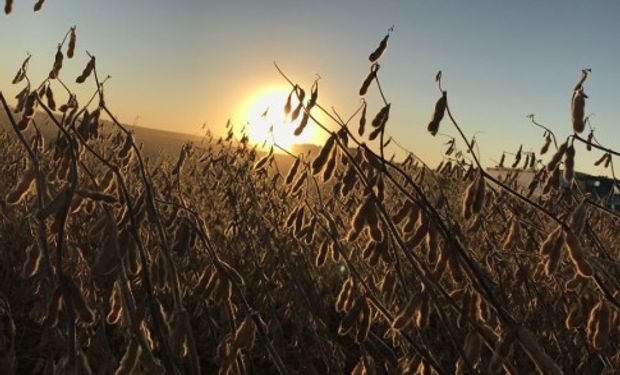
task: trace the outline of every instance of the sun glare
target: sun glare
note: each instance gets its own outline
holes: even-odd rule
[[[323,137],[314,125],[310,122],[301,135],[295,136],[294,131],[301,120],[301,115],[293,122],[290,121],[290,116],[285,118],[283,110],[290,91],[286,86],[275,86],[262,89],[250,97],[242,107],[239,117],[242,121],[247,122],[245,130],[251,143],[269,148],[274,142],[289,152],[294,144],[320,143]],[[293,96],[292,105],[293,109],[297,106],[298,102]],[[277,148],[273,151],[279,151]]]

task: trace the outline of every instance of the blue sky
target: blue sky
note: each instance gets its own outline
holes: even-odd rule
[[[99,72],[113,76],[107,89],[108,103],[128,123],[139,115],[141,125],[196,134],[203,121],[216,133],[222,133],[226,118],[238,116],[240,103],[262,87],[283,82],[271,64],[275,60],[298,82],[309,85],[317,72],[322,76],[320,98],[327,107],[332,105],[347,114],[360,102],[356,92],[368,69],[367,57],[391,25],[396,25],[379,74],[393,109],[387,132],[431,163],[440,161],[443,139],[430,137],[425,130],[438,94],[433,81],[436,70],[442,69],[451,108],[469,136],[478,131],[482,160],[490,166],[503,150],[516,150],[522,142],[526,150],[539,150],[543,133],[529,125],[526,115],[533,112],[562,138],[570,134],[570,93],[583,67],[593,68],[586,86],[586,113],[595,113],[592,122],[599,139],[611,147],[620,148],[620,131],[615,121],[620,75],[616,70],[620,59],[620,1],[363,1],[199,1],[181,0],[85,1],[49,0],[41,13],[33,14],[31,1],[17,1],[12,15],[0,18],[0,43],[3,53],[0,62],[0,89],[10,94],[19,89],[9,84],[26,51],[32,52],[31,77],[43,79],[51,65],[55,46],[71,25],[78,25],[78,55],[66,68],[66,74],[77,76],[87,61],[84,48],[97,55]],[[606,171],[589,167],[600,154],[587,154],[581,146],[577,150],[577,169],[602,173]],[[369,95],[371,113],[380,107],[375,94]],[[446,121],[441,130],[456,135]]]

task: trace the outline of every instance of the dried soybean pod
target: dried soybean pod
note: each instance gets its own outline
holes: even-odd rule
[[[352,330],[354,326],[356,321],[358,320],[362,305],[359,299],[357,299],[354,304],[352,308],[346,312],[341,321],[338,330],[338,334],[342,336],[346,335],[346,334]]]
[[[392,219],[396,225],[400,224],[407,216],[411,209],[412,209],[412,205],[411,201],[407,200],[401,207],[396,211],[392,218]]]
[[[57,51],[55,55],[55,59],[52,70],[50,71],[49,76],[50,79],[54,79],[58,78],[59,73],[62,67],[63,61],[63,55],[59,44]]]
[[[219,284],[222,282],[218,271],[214,269],[210,274],[205,287],[203,295],[203,298],[208,299],[212,298],[212,296],[214,293]]]
[[[498,165],[499,168],[503,168],[504,167],[505,157],[505,153],[502,153],[499,164]]]
[[[367,260],[372,257],[374,253],[376,248],[376,244],[373,240],[369,240],[365,246],[362,252],[362,258],[366,260]]]
[[[15,99],[17,99],[17,105],[15,106],[14,113],[21,113],[24,109],[26,101],[26,100],[29,94],[29,88],[30,87],[26,86],[15,96]]]
[[[292,112],[290,121],[292,122],[296,121],[300,114],[303,107],[303,101],[305,97],[305,91],[301,88],[297,86],[296,85],[295,90],[297,94],[299,102],[297,106],[293,112]]]
[[[552,139],[550,135],[548,133],[545,138],[545,142],[541,148],[540,153],[540,155],[544,155],[547,152],[552,141]]]
[[[511,330],[504,333],[503,336],[494,350],[492,357],[489,363],[488,371],[493,374],[499,373],[500,372],[504,362],[510,354],[513,348],[513,345],[517,337],[515,332]]]
[[[321,172],[326,163],[331,152],[335,144],[335,136],[333,133],[327,140],[325,144],[321,149],[318,155],[313,161],[312,165],[313,175],[316,175]]]
[[[308,174],[304,171],[304,172],[299,175],[299,176],[295,181],[291,188],[291,192],[292,194],[296,194],[302,187],[304,183],[307,178]]]
[[[37,245],[31,245],[26,248],[26,259],[22,267],[22,276],[25,278],[30,278],[34,276],[40,268],[41,262],[43,256],[42,252]]]
[[[564,155],[568,146],[568,141],[566,141],[559,146],[558,149],[551,159],[547,165],[547,171],[551,172],[552,171],[554,170],[559,163],[561,159]]]
[[[114,325],[120,321],[123,311],[122,299],[120,282],[118,280],[113,283],[112,292],[108,300],[109,302],[110,310],[106,316],[106,320],[107,324]]]
[[[351,375],[367,375],[368,373],[365,363],[364,356],[362,355],[356,365],[351,372]]]
[[[561,239],[558,243],[558,246],[552,248],[545,261],[545,272],[547,276],[551,276],[557,269],[560,263],[561,257],[562,242]]]
[[[480,212],[484,203],[485,191],[485,183],[484,178],[481,171],[478,176],[471,182],[466,191],[463,199],[462,208],[462,212],[465,219],[468,219],[474,215]]]
[[[300,115],[303,104],[300,102],[292,113],[291,116],[291,122],[294,122],[299,116]]]
[[[601,158],[596,161],[595,161],[594,165],[597,166],[598,166],[605,161],[607,157],[607,153],[605,153]]]
[[[46,0],[37,0],[33,8],[34,12],[38,12],[42,7],[45,1]]]
[[[70,37],[67,50],[67,58],[71,59],[74,55],[76,46],[76,28],[75,26],[71,28],[70,33]]]
[[[47,104],[50,109],[50,110],[55,111],[56,109],[56,103],[54,99],[53,93],[50,85],[48,85],[45,91],[46,101],[47,99]]]
[[[371,197],[367,196],[363,203],[359,205],[354,214],[351,221],[352,231],[353,232],[357,233],[361,232],[367,220],[366,217],[372,203]]]
[[[407,304],[399,314],[394,320],[392,324],[392,329],[399,331],[405,328],[410,324],[414,317],[420,303],[419,297],[414,296],[409,300]]]
[[[341,257],[341,255],[338,249],[338,246],[336,242],[334,241],[330,242],[330,243],[328,251],[330,255],[332,260],[335,262],[339,262]]]
[[[366,121],[367,104],[364,100],[361,116],[359,122],[358,134],[363,137]]]
[[[293,181],[293,180],[296,175],[301,162],[301,158],[298,156],[293,164],[289,170],[289,171],[285,179],[285,183],[286,185],[290,185]]]
[[[351,297],[353,289],[353,281],[350,276],[343,284],[339,293],[336,301],[335,308],[337,312],[342,312],[346,311],[346,308],[349,303],[348,301]]]
[[[474,213],[479,213],[484,205],[484,201],[486,189],[485,179],[481,171],[478,177],[478,183],[476,187],[476,191],[472,208]]]
[[[604,165],[605,168],[608,168],[611,162],[612,158],[611,154],[607,152],[606,157]]]
[[[447,91],[442,91],[442,97],[438,99],[435,105],[435,109],[430,122],[428,125],[427,130],[434,136],[437,134],[441,120],[443,119],[444,115],[447,105]]]
[[[213,272],[213,269],[205,269],[200,275],[195,285],[194,291],[195,295],[197,295],[202,296],[204,293],[209,280],[210,279]]]
[[[90,75],[94,69],[95,67],[95,58],[96,57],[92,56],[81,74],[81,75],[76,78],[76,83],[83,83]]]
[[[24,106],[24,117],[31,119],[34,115],[35,113],[35,109],[37,106],[37,98],[38,94],[36,91],[32,91],[26,98]]]
[[[31,167],[25,171],[21,178],[18,182],[13,190],[7,194],[5,198],[5,202],[10,205],[15,205],[20,203],[27,195],[34,186],[35,174],[34,170]]]
[[[77,314],[81,321],[87,324],[91,324],[95,321],[96,317],[95,313],[88,304],[83,294],[77,286],[73,281],[71,281],[72,285],[71,290],[74,304]]]
[[[479,360],[481,352],[482,346],[482,340],[479,334],[474,331],[470,331],[466,337],[464,343],[464,352],[467,359],[474,364]]]
[[[513,250],[517,245],[521,243],[521,229],[518,220],[515,218],[513,218],[509,231],[503,243],[504,250]]]
[[[245,286],[245,281],[238,271],[230,265],[224,261],[219,258],[217,264],[219,266],[218,269],[227,279],[235,282],[239,286]]]
[[[369,56],[369,60],[372,64],[373,63],[379,59],[382,55],[386,49],[388,44],[388,40],[390,35],[389,31],[381,41],[379,45],[376,49],[376,50],[372,52]]]
[[[335,150],[331,153],[331,157],[328,160],[323,171],[323,173],[322,178],[323,182],[328,182],[334,175],[336,169],[338,157],[337,159],[337,150]]]
[[[372,126],[376,128],[384,126],[387,121],[389,117],[389,115],[391,104],[388,103],[388,104],[383,107],[377,114],[373,120],[372,122]]]
[[[64,188],[55,195],[54,198],[49,201],[46,205],[36,212],[36,215],[39,220],[43,220],[50,215],[58,212],[65,205],[67,200],[69,197],[67,188]]]
[[[587,96],[581,87],[580,89],[574,92],[571,107],[572,122],[574,133],[581,133],[585,128],[584,110],[585,106],[585,100]]]
[[[375,78],[380,66],[376,63],[374,63],[371,67],[369,73],[363,82],[360,88],[359,93],[360,96],[365,96],[367,92],[370,85]]]
[[[564,177],[569,184],[572,182],[574,174],[574,165],[575,149],[572,143],[570,146],[568,146],[565,152],[565,158],[564,165],[565,163],[564,173]]]
[[[592,335],[592,344],[596,349],[601,350],[606,346],[609,340],[609,336],[610,332],[611,318],[610,310],[605,303],[601,301],[601,306],[598,312],[597,316],[596,329]]]
[[[465,219],[468,219],[471,215],[471,209],[475,195],[476,185],[477,180],[473,180],[468,186],[465,192],[465,193],[462,204],[462,214]]]
[[[295,91],[295,87],[294,87],[289,94],[287,98],[287,100],[284,107],[284,115],[287,116],[290,114],[292,107],[292,96]]]
[[[369,140],[372,141],[376,139],[384,129],[383,127],[379,127],[375,129],[369,134]]]
[[[115,371],[115,375],[126,375],[137,373],[139,369],[141,352],[141,348],[137,340],[131,340],[128,345],[124,354],[120,361],[119,366]]]
[[[6,15],[9,15],[11,13],[13,5],[13,0],[6,0],[5,2],[5,6],[4,10]]]
[[[558,226],[548,235],[541,245],[540,250],[540,255],[547,256],[551,253],[554,248],[561,246],[562,234],[563,234],[561,226]]]
[[[372,323],[372,309],[366,297],[362,297],[361,300],[362,307],[361,308],[361,315],[360,321],[358,324],[358,331],[355,340],[358,343],[362,343],[367,339]]]
[[[559,166],[555,166],[557,167],[549,174],[548,175],[543,188],[543,194],[546,194],[550,192],[552,188],[556,189],[559,187],[560,179],[560,171]]]
[[[568,329],[577,329],[580,325],[582,318],[583,320],[582,313],[582,306],[578,303],[573,303],[569,311],[565,320],[565,327]]]
[[[583,277],[589,277],[593,276],[593,271],[591,267],[585,258],[584,254],[578,239],[572,231],[569,230],[564,232],[565,241],[568,254],[570,259],[578,273],[580,275]]]
[[[368,230],[370,237],[376,242],[381,242],[383,239],[383,231],[380,226],[378,218],[377,209],[374,202],[371,200],[366,211],[365,220]]]
[[[311,93],[310,98],[307,103],[307,106],[308,110],[309,110],[316,105],[318,98],[318,82],[319,76],[314,82],[311,88]]]
[[[321,267],[325,262],[327,258],[329,247],[329,242],[327,238],[326,238],[322,243],[317,254],[317,256],[315,262],[317,267]]]
[[[591,151],[592,149],[592,143],[594,135],[594,134],[591,130],[590,132],[587,139],[586,147],[587,151]]]
[[[515,156],[515,160],[513,164],[512,163],[512,168],[515,169],[518,165],[521,160],[522,156],[522,150],[523,146],[521,144]]]
[[[428,233],[430,226],[430,221],[427,216],[424,212],[420,212],[419,215],[420,226],[416,230],[412,236],[406,240],[407,246],[412,249],[420,245]]]
[[[294,135],[297,136],[301,135],[301,134],[307,125],[309,118],[309,114],[306,112],[305,112],[302,117],[302,119],[299,125],[294,131]]]
[[[257,328],[251,315],[248,314],[235,333],[234,341],[232,347],[237,350],[242,349],[250,349],[254,344],[256,336],[256,332]]]
[[[256,170],[258,171],[264,168],[271,159],[271,158],[273,154],[273,145],[270,149],[269,153],[259,160],[257,162],[254,166],[254,170]]]
[[[25,70],[22,68],[20,68],[16,74],[13,80],[12,79],[12,84],[16,84],[20,82],[25,78],[26,74]]]

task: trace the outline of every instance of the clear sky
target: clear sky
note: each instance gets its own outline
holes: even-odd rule
[[[78,26],[78,49],[75,61],[68,64],[63,74],[77,76],[87,61],[85,48],[97,56],[98,70],[113,77],[106,89],[108,103],[123,121],[131,123],[139,115],[139,125],[197,134],[204,121],[215,134],[221,134],[228,117],[242,122],[244,103],[266,87],[284,84],[271,63],[275,60],[294,80],[309,86],[317,73],[321,75],[320,101],[348,115],[359,103],[357,91],[368,70],[367,57],[391,25],[396,25],[379,75],[393,108],[387,132],[431,163],[439,162],[444,139],[431,137],[425,130],[438,94],[433,80],[437,70],[443,70],[450,106],[469,136],[478,131],[483,161],[490,166],[503,150],[515,151],[522,142],[525,150],[539,150],[543,133],[529,125],[526,115],[533,112],[562,138],[570,133],[570,93],[583,67],[593,68],[586,86],[586,113],[595,113],[592,121],[599,139],[611,147],[620,149],[620,130],[617,123],[620,49],[620,1],[556,1],[446,0],[406,1],[352,0],[279,1],[117,0],[49,0],[38,14],[32,12],[33,1],[17,0],[12,15],[0,18],[0,89],[11,95],[18,90],[9,83],[27,51],[32,52],[31,75],[38,82],[50,70],[56,45],[70,26]],[[577,148],[577,169],[604,173],[603,169],[589,169],[598,154],[586,156],[584,147]],[[375,95],[370,95],[369,113],[379,110],[379,103]],[[440,129],[455,135],[446,122]]]

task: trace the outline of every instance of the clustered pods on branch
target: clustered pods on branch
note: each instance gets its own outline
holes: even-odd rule
[[[353,241],[358,238],[358,237],[365,228],[372,239],[378,242],[382,241],[383,233],[380,228],[375,204],[371,195],[368,195],[358,207],[353,216],[351,222],[351,229],[347,237],[348,241]]]
[[[317,102],[318,98],[318,80],[319,79],[315,80],[311,89],[311,94],[310,98],[307,103],[301,120],[298,126],[294,131],[294,135],[299,136],[303,131],[306,127],[310,118],[310,112]],[[303,99],[304,95],[300,95],[299,98],[300,102],[296,110],[297,114],[294,112],[292,116],[292,122],[297,118],[299,112],[297,112],[303,108]],[[302,94],[303,90],[300,89]]]
[[[464,154],[451,137],[437,171],[430,169],[410,151],[403,163],[389,160],[353,137],[351,132],[365,133],[367,104],[364,100],[350,121],[360,112],[359,127],[353,130],[345,120],[311,159],[304,155],[293,156],[287,175],[281,176],[272,148],[260,156],[244,136],[236,140],[230,122],[217,142],[210,133],[200,146],[183,146],[178,154],[156,161],[144,159],[132,132],[117,123],[104,103],[80,106],[74,93],[58,109],[61,135],[47,145],[33,116],[37,105],[50,113],[56,106],[53,90],[64,82],[47,79],[39,86],[30,87],[26,59],[14,81],[28,84],[18,96],[19,111],[33,132],[17,132],[37,163],[24,163],[11,138],[0,136],[6,161],[2,176],[11,183],[0,205],[2,216],[21,218],[17,249],[6,253],[19,261],[14,282],[24,290],[34,290],[32,319],[69,349],[63,350],[55,343],[41,344],[46,370],[86,373],[97,363],[103,373],[184,373],[200,374],[200,364],[208,363],[206,371],[232,375],[264,371],[285,374],[300,361],[299,347],[304,347],[302,372],[367,374],[383,371],[390,374],[540,371],[559,374],[558,366],[547,353],[557,356],[557,362],[588,374],[590,364],[614,371],[619,315],[615,308],[619,293],[608,270],[614,255],[614,218],[592,197],[581,197],[577,188],[557,194],[563,167],[566,180],[574,179],[575,134],[562,144],[550,162],[535,173],[536,186],[547,178],[543,196],[525,197],[516,182],[521,171],[496,179],[483,171],[474,153]],[[312,109],[319,110],[317,81],[308,95],[295,84],[284,106],[284,115],[306,124]],[[370,139],[381,136],[392,109],[386,99],[369,123]],[[442,87],[429,130],[435,136],[448,105]],[[534,168],[537,156],[520,145],[513,166]],[[99,138],[100,116],[107,114],[120,131]],[[0,298],[0,317],[5,327],[0,338],[16,344],[5,318],[4,298]],[[61,261],[49,267],[49,245],[63,243],[52,255],[61,254]],[[77,80],[83,82],[96,72],[93,57]],[[387,46],[387,36],[370,59],[378,62]],[[36,237],[33,223],[53,234]],[[461,136],[469,150],[480,140]],[[113,337],[114,352],[103,343]],[[397,141],[388,135],[381,147]],[[611,164],[610,152],[599,163]],[[0,349],[0,361],[11,358]],[[551,132],[544,133],[549,148]],[[31,241],[22,247],[21,236]],[[192,338],[192,327],[201,335]]]
[[[389,118],[390,109],[392,105],[388,103],[379,111],[373,119],[372,125],[375,129],[370,133],[369,138],[371,141],[377,138],[377,137],[385,128],[385,126]]]

